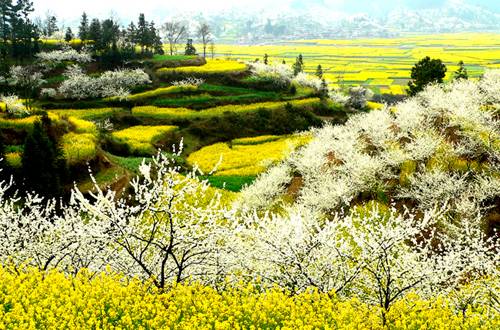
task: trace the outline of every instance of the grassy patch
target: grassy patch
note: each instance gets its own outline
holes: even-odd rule
[[[152,102],[152,105],[163,107],[184,107],[198,110],[231,104],[245,104],[269,101],[275,101],[279,99],[278,95],[274,93],[255,93],[253,94],[249,94],[230,96],[215,96],[207,95],[193,96],[185,98],[178,98],[158,99]]]
[[[205,176],[200,179],[206,179],[212,187],[223,189],[234,192],[240,192],[245,185],[250,185],[255,180],[256,176]]]
[[[197,58],[197,56],[195,55],[161,55],[157,54],[153,56],[152,60],[155,61],[173,61],[188,60]]]
[[[107,153],[107,157],[114,163],[123,168],[127,169],[127,170],[136,174],[138,173],[138,169],[139,167],[142,163],[144,161],[148,162],[151,158],[139,157],[123,157],[114,155]]]

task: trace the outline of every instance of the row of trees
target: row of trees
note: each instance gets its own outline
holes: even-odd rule
[[[9,61],[7,60],[10,58],[20,61],[30,57],[39,50],[39,46],[38,42],[40,33],[36,25],[30,20],[29,15],[34,11],[32,2],[28,0],[19,0],[14,3],[12,0],[0,0],[0,70],[4,72],[7,70]]]
[[[81,19],[78,33],[78,37],[84,42],[92,41],[95,49],[98,51],[102,51],[113,48],[116,49],[121,41],[124,41],[131,47],[140,46],[142,55],[146,52],[157,53],[162,53],[162,43],[157,29],[153,21],[147,21],[144,14],[140,13],[137,23],[131,22],[126,29],[122,29],[118,23],[111,18],[100,20],[96,18],[89,20],[87,14],[83,13]],[[125,46],[122,42],[120,45],[121,47]],[[67,34],[69,35],[69,30]]]
[[[100,21],[94,18],[91,22],[85,12],[81,18],[79,29],[78,36],[82,41],[93,41],[96,48],[101,50],[114,46],[122,38],[128,43],[134,46],[140,46],[142,55],[146,52],[163,54],[163,50],[162,39],[159,33],[163,34],[165,41],[168,42],[168,48],[170,55],[174,55],[177,51],[181,40],[188,39],[185,54],[190,55],[197,53],[192,44],[193,40],[188,38],[189,34],[189,28],[186,22],[174,21],[170,21],[165,23],[158,29],[153,21],[147,21],[144,14],[140,13],[137,23],[131,22],[126,29],[120,29],[119,25],[111,19]],[[209,25],[205,23],[201,23],[196,32],[203,49],[203,56],[206,57],[209,46],[213,45],[214,39]],[[66,39],[72,36],[72,31],[68,28],[66,35]]]

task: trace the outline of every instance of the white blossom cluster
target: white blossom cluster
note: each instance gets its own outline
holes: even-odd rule
[[[9,84],[21,88],[35,89],[44,83],[43,76],[41,72],[34,70],[34,67],[24,66],[12,66],[9,71],[10,77],[7,79]]]
[[[247,62],[248,67],[249,66],[253,76],[260,80],[264,80],[273,82],[276,86],[281,87],[288,86],[294,78],[294,74],[292,69],[289,65],[283,64],[266,64],[258,62]]]
[[[327,126],[313,131],[315,138],[310,144],[298,150],[279,166],[281,170],[273,168],[258,178],[255,183],[243,190],[241,201],[251,201],[254,207],[267,208],[287,198],[286,189],[294,179],[301,179],[301,188],[292,204],[326,212],[353,205],[363,196],[375,196],[382,192],[390,199],[397,200],[422,210],[429,210],[437,203],[447,203],[462,216],[469,216],[479,213],[486,213],[500,195],[499,161],[500,157],[500,124],[498,116],[489,108],[496,109],[500,90],[500,80],[496,71],[486,73],[484,78],[477,82],[462,80],[443,86],[431,86],[417,96],[390,108],[351,117],[344,126]]]
[[[43,98],[55,98],[57,95],[57,90],[53,88],[42,88],[40,91],[40,97]]]
[[[278,285],[295,293],[312,288],[346,297],[357,297],[386,308],[410,291],[426,297],[446,292],[460,292],[461,284],[488,276],[497,279],[500,262],[500,247],[494,237],[486,237],[477,216],[456,223],[447,218],[448,206],[425,211],[417,215],[405,210],[401,211],[391,207],[385,211],[375,206],[347,213],[322,214],[311,208],[298,207],[284,214],[259,213],[254,210],[238,212],[223,207],[219,194],[197,179],[194,172],[184,176],[179,174],[179,168],[170,157],[160,154],[150,163],[139,166],[141,177],[132,181],[133,195],[117,199],[115,192],[101,190],[96,184],[95,191],[89,198],[75,189],[70,204],[61,206],[55,201],[28,194],[21,204],[19,198],[5,196],[12,183],[0,182],[0,262],[18,267],[30,264],[44,270],[57,268],[73,274],[84,268],[94,271],[114,270],[135,277],[152,280],[157,287],[164,287],[170,283],[196,280],[216,287],[227,283],[226,279],[258,281],[265,286]]]
[[[348,95],[349,93],[349,98],[347,102],[347,105],[352,107],[356,109],[361,109],[365,107],[366,107],[367,101],[373,97],[373,92],[365,87],[361,86],[357,86],[349,88]]]
[[[270,285],[279,285],[297,293],[313,286],[324,292],[333,292],[341,296],[356,296],[375,304],[380,303],[384,307],[411,290],[425,297],[458,290],[461,281],[467,279],[472,281],[488,275],[498,277],[499,255],[499,243],[493,238],[487,238],[483,232],[480,218],[467,219],[464,223],[454,224],[443,218],[448,208],[428,210],[418,217],[407,211],[402,212],[392,208],[384,212],[375,207],[362,215],[354,213],[325,217],[306,208],[296,208],[288,216],[272,215],[258,216],[255,212],[244,216],[244,228],[238,234],[239,272],[250,278],[258,277]],[[448,235],[436,229],[438,224],[444,222],[449,225]]]
[[[293,78],[292,82],[295,83],[300,86],[308,87],[312,88],[317,91],[321,90],[322,86],[322,80],[317,77],[313,75],[302,72],[300,72]]]
[[[201,78],[192,77],[188,77],[188,78],[178,81],[176,81],[172,82],[172,85],[175,86],[185,87],[186,86],[195,86],[197,87],[201,85],[205,82],[205,80]]]
[[[260,62],[245,62],[249,67],[253,77],[260,80],[273,82],[276,87],[285,87],[292,83],[298,86],[307,87],[311,88],[318,92],[324,88],[322,79],[310,74],[304,72],[300,72],[295,76],[293,70],[289,65],[283,64],[267,64]],[[371,90],[361,86],[351,87],[347,94],[338,89],[331,88],[327,83],[326,87],[329,98],[335,102],[335,103],[360,109],[365,107],[367,101],[374,95]]]
[[[14,95],[0,95],[0,102],[4,102],[6,109],[6,111],[10,116],[15,117],[24,117],[29,115],[30,113],[22,103],[18,96]]]
[[[92,57],[90,53],[84,50],[80,52],[70,47],[67,47],[60,50],[56,50],[48,52],[41,52],[36,55],[39,60],[43,62],[49,66],[54,66],[60,63],[67,62],[72,62],[84,64],[92,62]]]
[[[67,68],[65,74],[66,78],[57,90],[62,97],[70,99],[82,99],[102,97],[115,97],[126,98],[129,94],[131,88],[150,83],[151,81],[147,73],[140,69],[136,69],[132,70],[126,69],[105,72],[100,76],[96,78],[86,75],[78,65],[72,65]]]

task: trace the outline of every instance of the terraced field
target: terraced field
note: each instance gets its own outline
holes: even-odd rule
[[[248,60],[262,59],[264,54],[268,54],[271,62],[280,62],[284,60],[289,64],[293,63],[299,54],[303,55],[307,72],[314,72],[320,63],[325,73],[325,77],[334,85],[366,85],[376,92],[398,94],[403,94],[410,75],[411,69],[415,62],[426,56],[442,59],[448,68],[447,80],[456,69],[459,61],[464,61],[471,77],[477,77],[483,73],[486,68],[500,68],[500,34],[476,33],[459,33],[457,34],[418,35],[408,35],[400,38],[382,39],[328,40],[301,40],[285,42],[273,45],[218,45],[216,48],[218,56]]]
[[[84,99],[46,98],[36,100],[33,112],[24,118],[13,118],[4,110],[0,111],[0,128],[8,133],[9,138],[5,159],[12,167],[20,170],[24,151],[23,142],[44,110],[57,128],[57,139],[72,176],[84,192],[94,187],[86,171],[90,167],[99,185],[122,188],[138,169],[143,157],[150,158],[160,149],[165,153],[170,153],[173,145],[183,139],[184,148],[179,160],[188,168],[199,166],[207,175],[223,155],[225,160],[214,176],[205,176],[213,186],[239,192],[244,184],[250,183],[271,164],[280,160],[292,149],[308,142],[308,137],[296,136],[292,134],[322,125],[325,116],[345,121],[346,113],[332,101],[320,97],[317,91],[308,86],[297,85],[292,88],[270,88],[248,79],[251,75],[248,65],[240,61],[217,59],[207,61],[200,57],[164,56],[153,57],[154,66],[150,67],[151,77],[154,82],[130,91],[126,97],[88,97]]]

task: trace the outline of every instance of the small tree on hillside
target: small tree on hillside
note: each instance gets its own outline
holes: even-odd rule
[[[145,19],[145,16],[142,12],[139,16],[137,27],[136,38],[137,43],[141,46],[141,54],[143,54],[145,50],[145,49],[150,42],[149,41],[149,34],[148,23]]]
[[[318,65],[316,70],[315,74],[319,79],[323,79],[323,70],[321,65]]]
[[[454,80],[463,79],[467,80],[468,78],[468,73],[463,61],[461,61],[458,63],[459,67],[454,73]]]
[[[183,39],[187,34],[187,27],[185,24],[178,22],[172,21],[170,22],[166,22],[161,28],[166,40],[168,41],[170,55],[173,55],[177,50],[177,45],[181,39]]]
[[[17,89],[24,99],[24,105],[29,112],[31,109],[31,104],[32,100],[36,93],[38,89],[44,82],[42,75],[35,66],[31,65],[29,66],[15,66],[11,67],[10,72],[10,76],[9,83]]]
[[[102,48],[102,30],[100,21],[97,19],[93,19],[91,22],[90,27],[89,25],[88,39],[93,41],[94,42],[94,46],[97,50]]]
[[[211,33],[209,25],[205,23],[204,23],[202,24],[201,24],[197,31],[197,34],[201,41],[203,49],[203,57],[206,58],[206,53],[207,45],[210,43],[211,39]]]
[[[193,45],[193,41],[192,39],[188,39],[187,42],[185,49],[185,55],[196,55],[196,49]]]
[[[57,25],[57,18],[49,12],[48,13],[47,11],[45,20],[43,24],[43,29],[42,31],[45,36],[48,37],[52,36],[55,32],[59,31],[59,29]]]
[[[266,54],[268,53],[264,54],[264,64],[267,65],[268,65],[268,54]]]
[[[293,66],[294,74],[295,76],[299,73],[304,71],[304,65],[303,58],[302,54],[298,54],[300,55],[296,58],[296,61]]]
[[[215,55],[215,44],[213,40],[210,42],[209,49],[211,56],[211,58],[214,59]]]
[[[408,84],[409,88],[408,95],[413,96],[424,89],[428,84],[435,83],[442,83],[446,73],[447,69],[440,59],[432,59],[427,56],[414,65],[411,71],[411,80]]]
[[[81,21],[80,23],[78,35],[82,42],[83,42],[89,39],[89,23],[88,18],[86,13],[84,12],[82,15]]]
[[[65,34],[65,40],[66,42],[70,42],[74,37],[73,33],[70,27],[68,27]]]
[[[56,145],[53,137],[49,136],[46,125],[51,125],[51,121],[45,113],[41,121],[39,120],[34,123],[33,129],[26,139],[22,159],[22,172],[24,176],[26,185],[28,189],[45,196],[52,197],[60,196],[62,189],[62,176],[65,172],[65,168],[61,168],[62,160],[61,154]]]
[[[329,94],[329,88],[328,84],[324,78],[321,79],[320,96],[323,98],[327,98]]]

